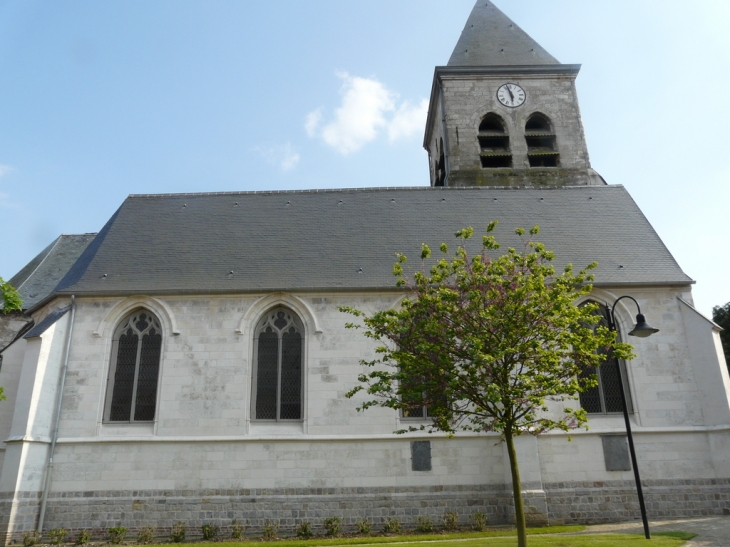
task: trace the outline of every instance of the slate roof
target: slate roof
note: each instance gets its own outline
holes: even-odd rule
[[[24,311],[29,309],[49,295],[97,234],[89,233],[87,234],[79,234],[61,235],[35,257],[13,277],[8,281],[18,291],[22,299]]]
[[[66,307],[59,309],[53,311],[39,323],[32,328],[28,333],[23,336],[24,339],[28,339],[40,336],[71,309],[71,305]]]
[[[463,66],[475,67],[482,66],[527,65],[559,64],[559,62],[491,2],[486,0],[477,0],[448,63],[450,67]]]
[[[343,190],[142,195],[129,196],[55,290],[63,295],[122,294],[225,293],[306,290],[394,289],[394,278],[391,273],[396,251],[410,256],[409,266],[418,269],[421,242],[455,244],[454,231],[471,225],[480,233],[491,219],[501,221],[495,234],[503,246],[517,246],[520,242],[513,232],[515,227],[541,226],[540,240],[557,253],[557,266],[570,262],[579,268],[597,260],[596,283],[604,285],[637,284],[687,284],[693,281],[685,275],[623,186],[598,187],[524,188],[473,187],[469,188],[378,188]]]

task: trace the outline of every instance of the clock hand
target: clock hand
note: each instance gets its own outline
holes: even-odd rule
[[[510,96],[512,103],[514,103],[514,99],[515,99],[511,89],[510,88],[508,84],[507,89]]]

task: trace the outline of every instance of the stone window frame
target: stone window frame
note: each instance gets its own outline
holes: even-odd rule
[[[159,408],[159,393],[164,343],[166,338],[164,324],[156,314],[147,307],[138,307],[125,315],[117,324],[112,334],[110,359],[105,394],[105,400],[103,414],[103,423],[112,425],[125,424],[142,424],[155,423]],[[134,379],[132,383],[132,389],[129,416],[127,420],[112,419],[112,406],[118,385],[116,375],[120,351],[119,344],[125,330],[132,330],[138,337],[134,367]],[[142,365],[142,353],[144,342],[144,336],[159,334],[160,340],[157,347],[155,384],[153,389],[154,409],[151,417],[143,419],[136,419],[136,414],[140,381],[140,369]],[[140,330],[138,326],[141,321],[132,322],[135,317],[140,317],[144,315],[149,319],[149,325]]]
[[[299,314],[290,307],[284,304],[280,304],[270,308],[256,321],[252,337],[253,349],[251,373],[251,398],[250,411],[251,421],[257,423],[300,423],[304,421],[305,407],[305,395],[306,345],[307,329],[304,321]],[[281,373],[283,344],[281,333],[278,333],[277,372],[276,418],[257,418],[258,383],[259,365],[259,335],[263,328],[271,325],[273,316],[282,311],[291,315],[292,322],[299,333],[301,342],[299,358],[300,379],[299,390],[299,418],[281,418]]]

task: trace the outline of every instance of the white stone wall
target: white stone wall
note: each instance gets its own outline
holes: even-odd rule
[[[357,332],[343,327],[351,318],[336,309],[345,304],[369,313],[395,305],[400,295],[394,292],[349,294],[252,295],[201,297],[79,298],[62,411],[53,491],[152,489],[256,488],[500,484],[509,482],[504,453],[496,437],[478,438],[469,435],[451,441],[432,435],[433,471],[416,473],[410,470],[409,439],[391,434],[402,425],[395,411],[376,408],[357,413],[358,400],[345,399],[344,394],[356,384],[360,359],[373,357],[373,344]],[[702,354],[692,351],[686,324],[694,316],[685,316],[678,295],[689,301],[686,289],[640,288],[615,290],[595,289],[595,299],[609,303],[622,293],[637,297],[648,320],[662,330],[648,339],[632,339],[638,356],[626,366],[635,410],[633,418],[643,476],[648,479],[665,477],[712,478],[718,476],[711,446],[726,443],[723,433],[730,426],[715,409],[728,405],[726,392],[708,384],[725,381],[726,372],[709,351]],[[300,315],[306,329],[304,419],[301,423],[274,424],[251,421],[250,405],[253,326],[265,311],[278,304],[288,305]],[[104,424],[103,413],[113,331],[120,320],[142,304],[159,316],[164,332],[156,423],[134,425]],[[591,416],[588,433],[576,432],[571,443],[562,435],[548,435],[523,449],[524,475],[532,484],[577,480],[630,480],[630,472],[605,472],[599,434],[624,431],[621,416]],[[34,369],[33,359],[46,364],[47,374],[33,383],[34,398],[23,413],[36,418],[14,427],[14,434],[45,435],[31,421],[48,429],[53,406],[52,385],[58,370],[64,317],[43,339],[53,341],[54,348],[27,352],[24,374]],[[36,464],[15,463],[27,467],[20,489],[37,490],[43,445],[25,451]],[[630,330],[636,310],[624,300],[616,312],[623,332]],[[706,423],[706,408],[715,408],[711,424]],[[701,332],[703,319],[691,328]]]

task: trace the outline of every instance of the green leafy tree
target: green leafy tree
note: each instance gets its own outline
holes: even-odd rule
[[[724,329],[720,334],[721,341],[725,358],[730,371],[730,302],[729,302],[723,306],[715,306],[713,309],[713,321]]]
[[[2,313],[8,313],[12,311],[17,311],[22,309],[22,301],[20,295],[17,290],[13,287],[0,276],[0,291],[2,295]]]
[[[590,293],[593,264],[575,274],[570,264],[559,276],[551,264],[555,254],[517,228],[516,232],[523,240],[525,247],[494,257],[499,246],[492,233],[497,223],[492,221],[482,239],[480,251],[472,256],[465,249],[475,230],[466,227],[455,234],[461,241],[453,254],[443,242],[440,247],[443,256],[428,269],[425,264],[432,252],[424,243],[421,255],[423,267],[411,277],[404,273],[405,256],[399,255],[393,271],[398,285],[409,292],[399,310],[391,309],[369,315],[348,306],[339,309],[360,319],[346,327],[363,330],[364,335],[377,342],[376,359],[360,362],[371,370],[359,375],[359,384],[346,395],[351,398],[363,390],[368,396],[358,410],[379,406],[407,412],[415,407],[426,406],[432,423],[417,428],[454,435],[459,431],[497,432],[506,444],[510,463],[519,547],[527,546],[524,511],[518,462],[514,441],[521,434],[536,435],[554,429],[569,431],[584,424],[588,417],[583,409],[572,407],[581,391],[598,385],[595,376],[581,374],[586,368],[599,366],[609,350],[619,359],[633,358],[631,345],[616,342],[616,334],[599,325],[596,305],[577,306],[575,300]],[[531,237],[540,233],[537,226],[530,230]]]

